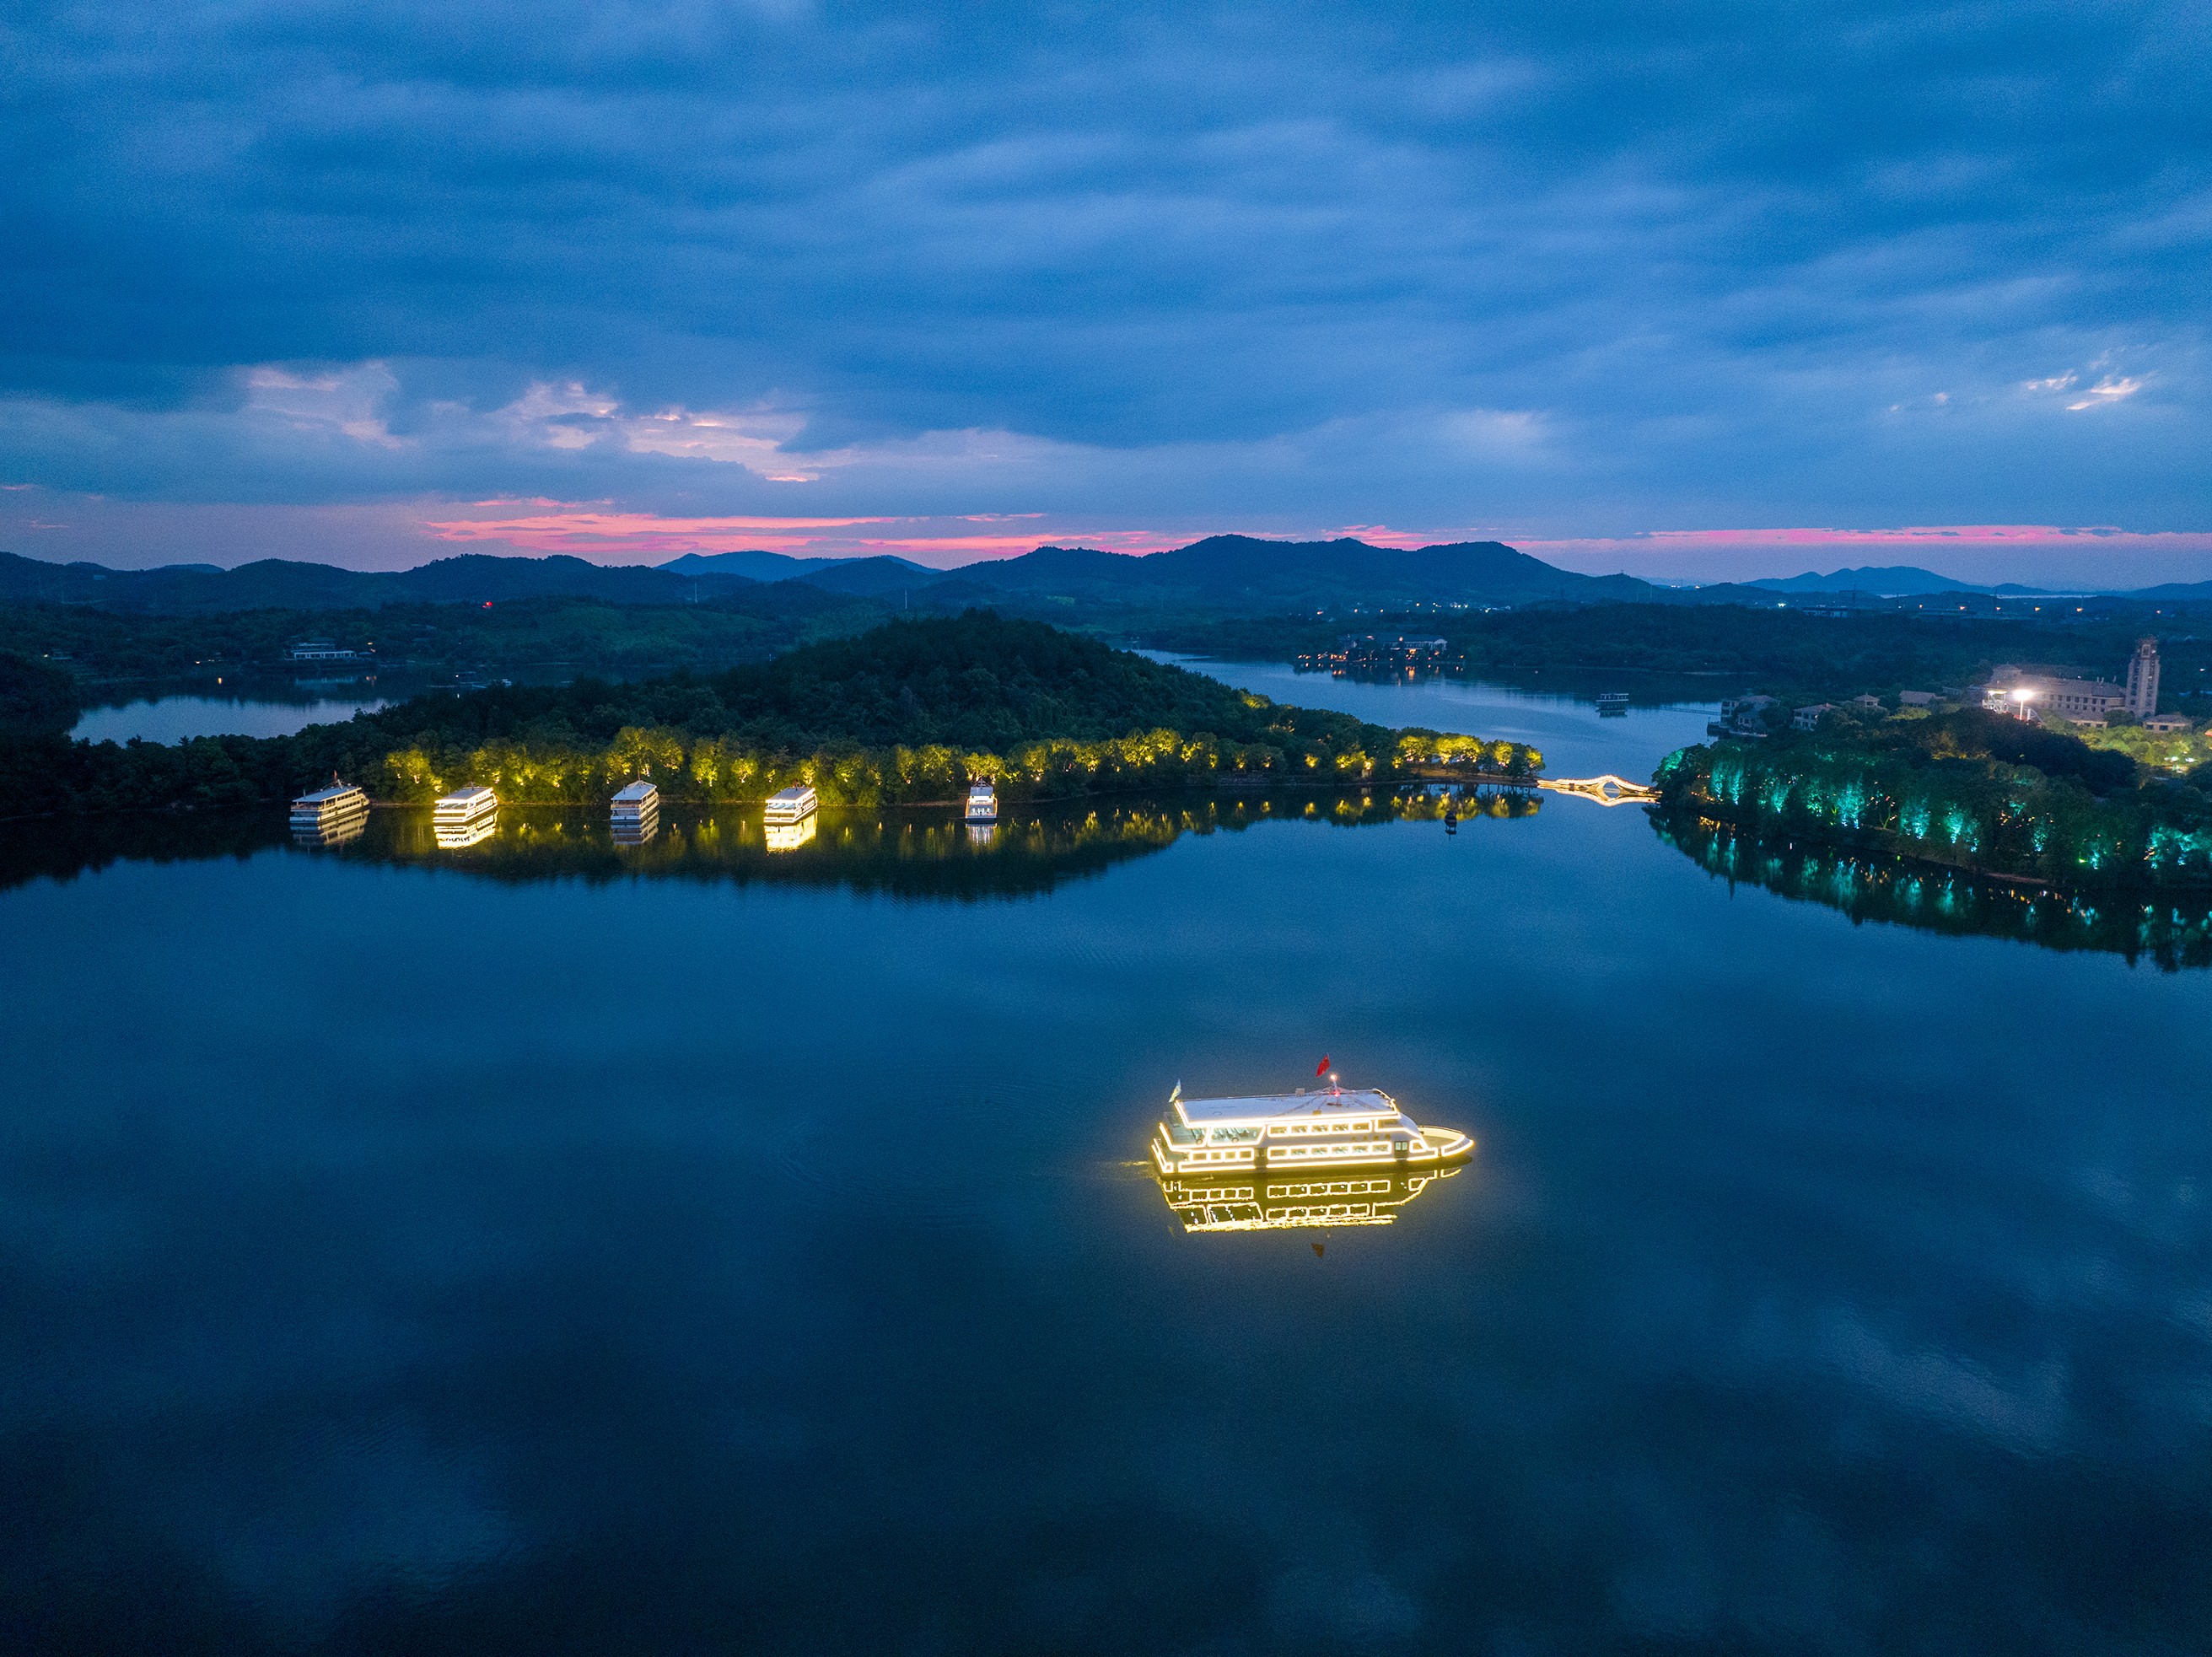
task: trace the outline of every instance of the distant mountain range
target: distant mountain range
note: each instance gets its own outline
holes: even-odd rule
[[[802,558],[763,550],[703,555],[689,553],[657,568],[680,575],[736,575],[756,582],[772,583],[823,573],[860,562],[895,565],[936,579],[945,573],[894,556],[868,559]]]
[[[2010,584],[1987,586],[1955,580],[1916,566],[1864,567],[1837,570],[1824,575],[1809,571],[1790,578],[1764,578],[1743,584],[1779,592],[1838,594],[1856,592],[1881,597],[1915,597],[1954,592],[1986,593],[1996,596],[2054,596],[2044,590]]]
[[[735,574],[686,575],[653,568],[605,567],[564,555],[538,559],[471,555],[441,560],[404,572],[362,572],[307,562],[266,559],[225,571],[204,565],[176,565],[146,570],[113,570],[92,563],[55,564],[0,552],[0,601],[89,604],[118,610],[198,613],[269,608],[304,609],[364,608],[408,603],[495,602],[545,596],[588,597],[623,604],[674,604],[757,587],[760,584]]]
[[[0,552],[0,601],[83,604],[118,610],[188,613],[262,609],[363,608],[404,603],[484,603],[552,596],[592,598],[619,604],[672,604],[732,597],[787,583],[919,610],[996,605],[1039,616],[1106,610],[1270,615],[1423,603],[1515,607],[1540,603],[1765,604],[1778,593],[1796,598],[1962,594],[2038,596],[2037,588],[1964,583],[1917,567],[1865,568],[1696,588],[1665,587],[1624,574],[1593,576],[1561,569],[1495,541],[1403,549],[1378,547],[1353,538],[1292,543],[1224,534],[1147,556],[1048,545],[1017,557],[938,570],[891,555],[850,559],[796,558],[764,550],[684,555],[657,568],[600,566],[575,557],[453,556],[402,572],[360,572],[295,561],[263,561],[228,570],[201,564],[119,571],[89,563],[56,564]],[[2114,596],[2151,600],[2212,599],[2212,582],[2168,585]]]

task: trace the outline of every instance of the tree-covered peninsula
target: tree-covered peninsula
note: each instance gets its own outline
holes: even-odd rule
[[[744,802],[804,781],[830,804],[895,804],[951,800],[975,778],[992,778],[1012,801],[1138,787],[1375,781],[1436,766],[1527,780],[1542,757],[1523,745],[1422,731],[1391,731],[1334,713],[1292,707],[1041,624],[975,613],[901,622],[714,675],[434,695],[285,738],[210,737],[174,745],[88,744],[31,731],[0,738],[0,775],[11,814],[244,804],[286,798],[337,774],[387,802],[422,802],[465,783],[490,785],[505,801],[592,804],[632,779],[648,778],[672,801],[703,804]]]
[[[1662,762],[1656,775],[1663,813],[1683,813],[1754,829],[1890,852],[1970,871],[2065,886],[2201,886],[2212,884],[2212,780],[2199,772],[2180,780],[2146,777],[2127,755],[2092,747],[2072,737],[1980,709],[1964,708],[1931,717],[1825,720],[1818,731],[1779,733],[1763,742],[1726,740],[1679,750]]]

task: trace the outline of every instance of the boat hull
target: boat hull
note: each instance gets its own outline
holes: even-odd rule
[[[1453,1130],[1432,1127],[1420,1129],[1419,1143],[1396,1144],[1384,1151],[1360,1151],[1310,1145],[1212,1146],[1187,1151],[1168,1143],[1164,1124],[1151,1143],[1152,1159],[1161,1174],[1188,1178],[1206,1178],[1258,1170],[1283,1174],[1353,1168],[1433,1168],[1464,1162],[1476,1149],[1473,1137]]]

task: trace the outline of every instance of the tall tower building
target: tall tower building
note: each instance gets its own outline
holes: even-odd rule
[[[2138,718],[2148,718],[2157,711],[2160,672],[2160,668],[2155,638],[2141,639],[2137,649],[2129,665],[2126,682],[2126,709]]]

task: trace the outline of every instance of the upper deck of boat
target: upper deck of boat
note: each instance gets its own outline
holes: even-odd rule
[[[343,803],[349,803],[357,798],[366,803],[365,791],[357,785],[337,784],[301,796],[293,801],[293,808],[319,808]]]
[[[1195,1126],[1328,1120],[1352,1114],[1396,1115],[1399,1107],[1388,1095],[1376,1089],[1326,1089],[1316,1091],[1206,1099],[1183,1098],[1176,1101],[1176,1109],[1187,1125]]]

